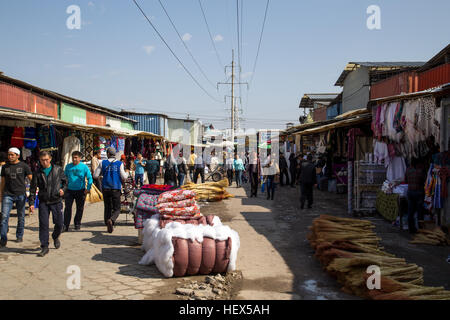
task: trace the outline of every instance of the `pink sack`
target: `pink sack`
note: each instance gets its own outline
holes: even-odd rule
[[[197,204],[194,198],[191,198],[189,199],[173,202],[166,202],[158,203],[156,206],[156,208],[160,209],[165,208],[179,208],[190,207]]]
[[[168,202],[173,202],[180,201],[193,198],[196,196],[195,192],[190,190],[185,190],[179,189],[181,190],[168,191],[163,193],[159,195],[158,201],[159,203]]]

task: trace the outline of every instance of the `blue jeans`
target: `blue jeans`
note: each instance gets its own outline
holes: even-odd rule
[[[138,185],[138,183],[141,188],[143,184],[143,180],[144,174],[135,174],[135,178],[136,188]]]
[[[1,238],[3,241],[7,241],[8,226],[10,213],[15,202],[17,208],[18,222],[16,233],[16,238],[22,238],[24,233],[25,219],[25,212],[26,196],[24,193],[23,195],[15,196],[4,195],[2,205],[1,231]]]
[[[242,172],[244,171],[240,170],[236,170],[235,172],[236,180],[237,187],[241,186],[242,184]]]
[[[177,179],[178,177],[178,181],[180,187],[181,186],[184,184],[185,174],[183,173],[179,173]]]

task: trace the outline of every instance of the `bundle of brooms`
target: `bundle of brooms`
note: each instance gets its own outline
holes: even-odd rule
[[[93,203],[103,201],[103,196],[101,191],[93,184],[92,185],[89,193],[87,194],[86,199],[88,202]]]
[[[417,265],[408,263],[404,260],[386,252],[379,244],[380,240],[373,231],[374,226],[371,222],[355,219],[334,217],[329,215],[322,215],[314,221],[310,228],[312,232],[308,236],[311,246],[316,250],[315,255],[324,266],[325,270],[337,279],[339,283],[343,285],[342,291],[368,299],[385,300],[399,299],[404,300],[420,300],[424,299],[443,300],[450,300],[450,291],[446,291],[443,287],[429,287],[423,286],[423,269]],[[366,283],[371,274],[367,273],[367,266],[376,265],[381,269],[381,288],[369,290]]]
[[[187,182],[186,184],[182,186],[182,189],[187,190],[193,190],[196,194],[196,201],[207,201],[209,202],[220,201],[234,196],[226,191],[226,187],[228,187],[228,179],[224,179],[218,182],[208,182],[200,184],[196,184],[191,182]]]
[[[412,241],[411,239],[410,243],[415,244],[421,244],[438,245],[445,246],[450,245],[450,238],[438,227],[434,228],[436,229],[431,230],[423,229],[419,229]]]

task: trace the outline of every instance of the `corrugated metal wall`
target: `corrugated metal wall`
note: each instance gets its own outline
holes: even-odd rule
[[[357,109],[366,108],[370,97],[369,76],[369,69],[366,67],[361,67],[349,73],[344,81],[343,93],[342,100],[342,113]]]
[[[327,108],[326,106],[322,106],[322,107],[315,108],[313,111],[313,120],[316,121],[321,121],[326,120],[327,116]]]
[[[436,87],[440,85],[445,84],[450,82],[450,63],[446,63],[448,64],[441,65],[432,69],[431,69],[419,74],[419,86],[418,90],[420,91]]]
[[[158,115],[142,115],[128,114],[124,114],[125,118],[126,117],[139,122],[135,125],[135,130],[143,131],[161,135],[160,130],[160,116]]]
[[[370,89],[370,99],[374,99],[398,95],[402,93],[411,93],[417,91],[418,84],[417,75],[413,72],[404,72],[399,74],[377,82],[372,85]]]
[[[340,102],[331,106],[327,107],[327,120],[333,119],[334,118],[340,114],[341,114],[341,104]]]
[[[77,107],[63,102],[62,104],[61,102],[61,120],[72,123],[77,124],[86,124],[86,110]]]
[[[13,85],[4,82],[0,82],[0,106],[3,107],[29,112],[46,115],[56,118],[58,117],[58,106],[56,100],[39,95]]]
[[[88,125],[94,125],[105,126],[106,124],[106,116],[98,113],[87,111],[86,112],[86,121]]]

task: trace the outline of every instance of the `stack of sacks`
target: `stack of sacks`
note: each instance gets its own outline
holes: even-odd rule
[[[158,198],[158,203],[156,207],[160,215],[161,219],[176,220],[194,220],[198,219],[202,217],[199,207],[195,200],[195,192],[187,190],[175,190],[162,193]]]
[[[142,229],[144,221],[149,218],[153,215],[158,213],[158,210],[156,206],[158,204],[158,200],[159,194],[154,194],[148,193],[144,190],[135,190],[133,194],[137,197],[137,201],[135,207],[135,213],[134,217],[135,223],[135,229]]]
[[[240,241],[238,233],[227,226],[222,225],[221,221],[217,216],[208,221],[208,225],[202,224],[196,225],[187,223],[171,222],[166,224],[164,228],[160,228],[159,215],[155,215],[144,222],[143,238],[144,237],[142,248],[146,253],[138,263],[142,265],[146,265],[155,264],[161,273],[166,277],[191,275],[229,272],[236,270],[236,263],[237,255],[240,245]]]

